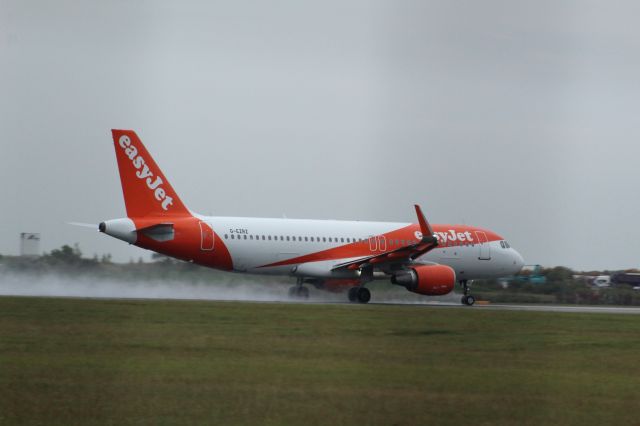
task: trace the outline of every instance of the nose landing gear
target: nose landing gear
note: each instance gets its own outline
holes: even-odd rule
[[[471,306],[475,303],[475,298],[474,296],[470,294],[470,287],[467,280],[463,280],[459,282],[460,284],[463,288],[463,292],[464,294],[461,299],[461,303],[464,305]]]

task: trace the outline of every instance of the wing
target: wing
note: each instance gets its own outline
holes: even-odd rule
[[[415,204],[415,208],[420,228],[422,238],[418,243],[382,253],[376,255],[365,257],[334,265],[332,271],[343,269],[354,270],[368,268],[372,266],[381,266],[385,263],[410,263],[416,258],[432,250],[438,246],[438,242],[429,223],[426,219],[419,205]]]

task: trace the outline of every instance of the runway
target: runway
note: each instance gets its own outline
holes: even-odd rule
[[[188,283],[168,281],[134,282],[96,279],[72,279],[57,276],[29,277],[14,275],[0,275],[0,296],[106,299],[175,300],[244,302],[257,303],[289,303],[351,305],[343,294],[320,292],[312,292],[310,299],[303,301],[290,299],[287,295],[289,284],[264,285],[257,284],[222,282],[217,285],[201,283]],[[459,301],[460,295],[455,293],[437,298],[427,298],[399,291],[373,292],[369,306],[398,305],[417,308],[450,309],[496,310],[577,313],[640,314],[640,307],[531,304],[509,304],[477,303],[471,307],[462,305]]]
[[[560,305],[486,305],[484,306],[480,305],[477,307],[484,309],[514,310],[523,311],[556,312],[592,313],[603,313],[626,314],[640,314],[640,307],[629,307],[607,306],[584,306],[578,305],[574,306]]]
[[[485,311],[494,310],[541,312],[572,313],[613,314],[640,315],[640,307],[597,306],[579,305],[574,306],[562,305],[541,305],[489,304],[477,304],[471,307],[455,303],[439,302],[429,302],[419,303],[411,302],[385,301],[371,302],[365,305],[355,304],[345,301],[309,300],[305,301],[289,300],[260,300],[225,298],[217,299],[213,298],[163,297],[119,297],[115,296],[39,295],[16,295],[0,294],[0,297],[22,297],[45,298],[90,299],[123,300],[162,300],[221,302],[232,303],[279,304],[283,303],[292,304],[325,305],[351,305],[355,307],[364,306],[404,306],[418,308],[475,310]]]
[[[502,304],[477,304],[471,307],[465,306],[460,304],[448,303],[429,302],[415,305],[419,306],[466,309],[493,310],[527,311],[540,312],[554,312],[577,313],[597,313],[620,314],[627,314],[640,315],[640,307],[604,306],[574,305],[560,305],[538,304],[532,305]],[[378,302],[380,303],[373,303],[382,305],[389,304],[404,304],[402,303],[394,303]]]

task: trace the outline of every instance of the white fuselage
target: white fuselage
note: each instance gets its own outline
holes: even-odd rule
[[[319,267],[309,270],[316,271],[315,276],[332,277],[331,269],[333,265],[366,255],[371,255],[394,249],[403,244],[408,245],[414,237],[410,231],[407,238],[390,238],[386,236],[392,231],[411,227],[411,223],[322,220],[198,216],[200,220],[209,224],[225,244],[232,258],[234,271],[258,274],[281,275],[296,275],[296,267],[302,263],[294,260],[319,253],[325,253],[326,259],[319,255],[312,261]],[[458,277],[466,279],[501,277],[519,271],[524,262],[518,252],[498,240],[479,242],[474,233],[484,231],[467,227],[473,236],[462,241],[445,241],[441,234],[451,235],[448,225],[434,225],[441,246],[416,259],[417,262],[445,264],[454,269]],[[340,249],[358,240],[354,252]],[[289,263],[277,264],[288,260],[293,260]],[[338,257],[343,253],[350,257]]]

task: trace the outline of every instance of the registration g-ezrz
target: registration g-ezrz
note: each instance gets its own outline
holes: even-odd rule
[[[247,229],[239,228],[230,228],[229,230],[230,234],[249,234],[248,230]]]

